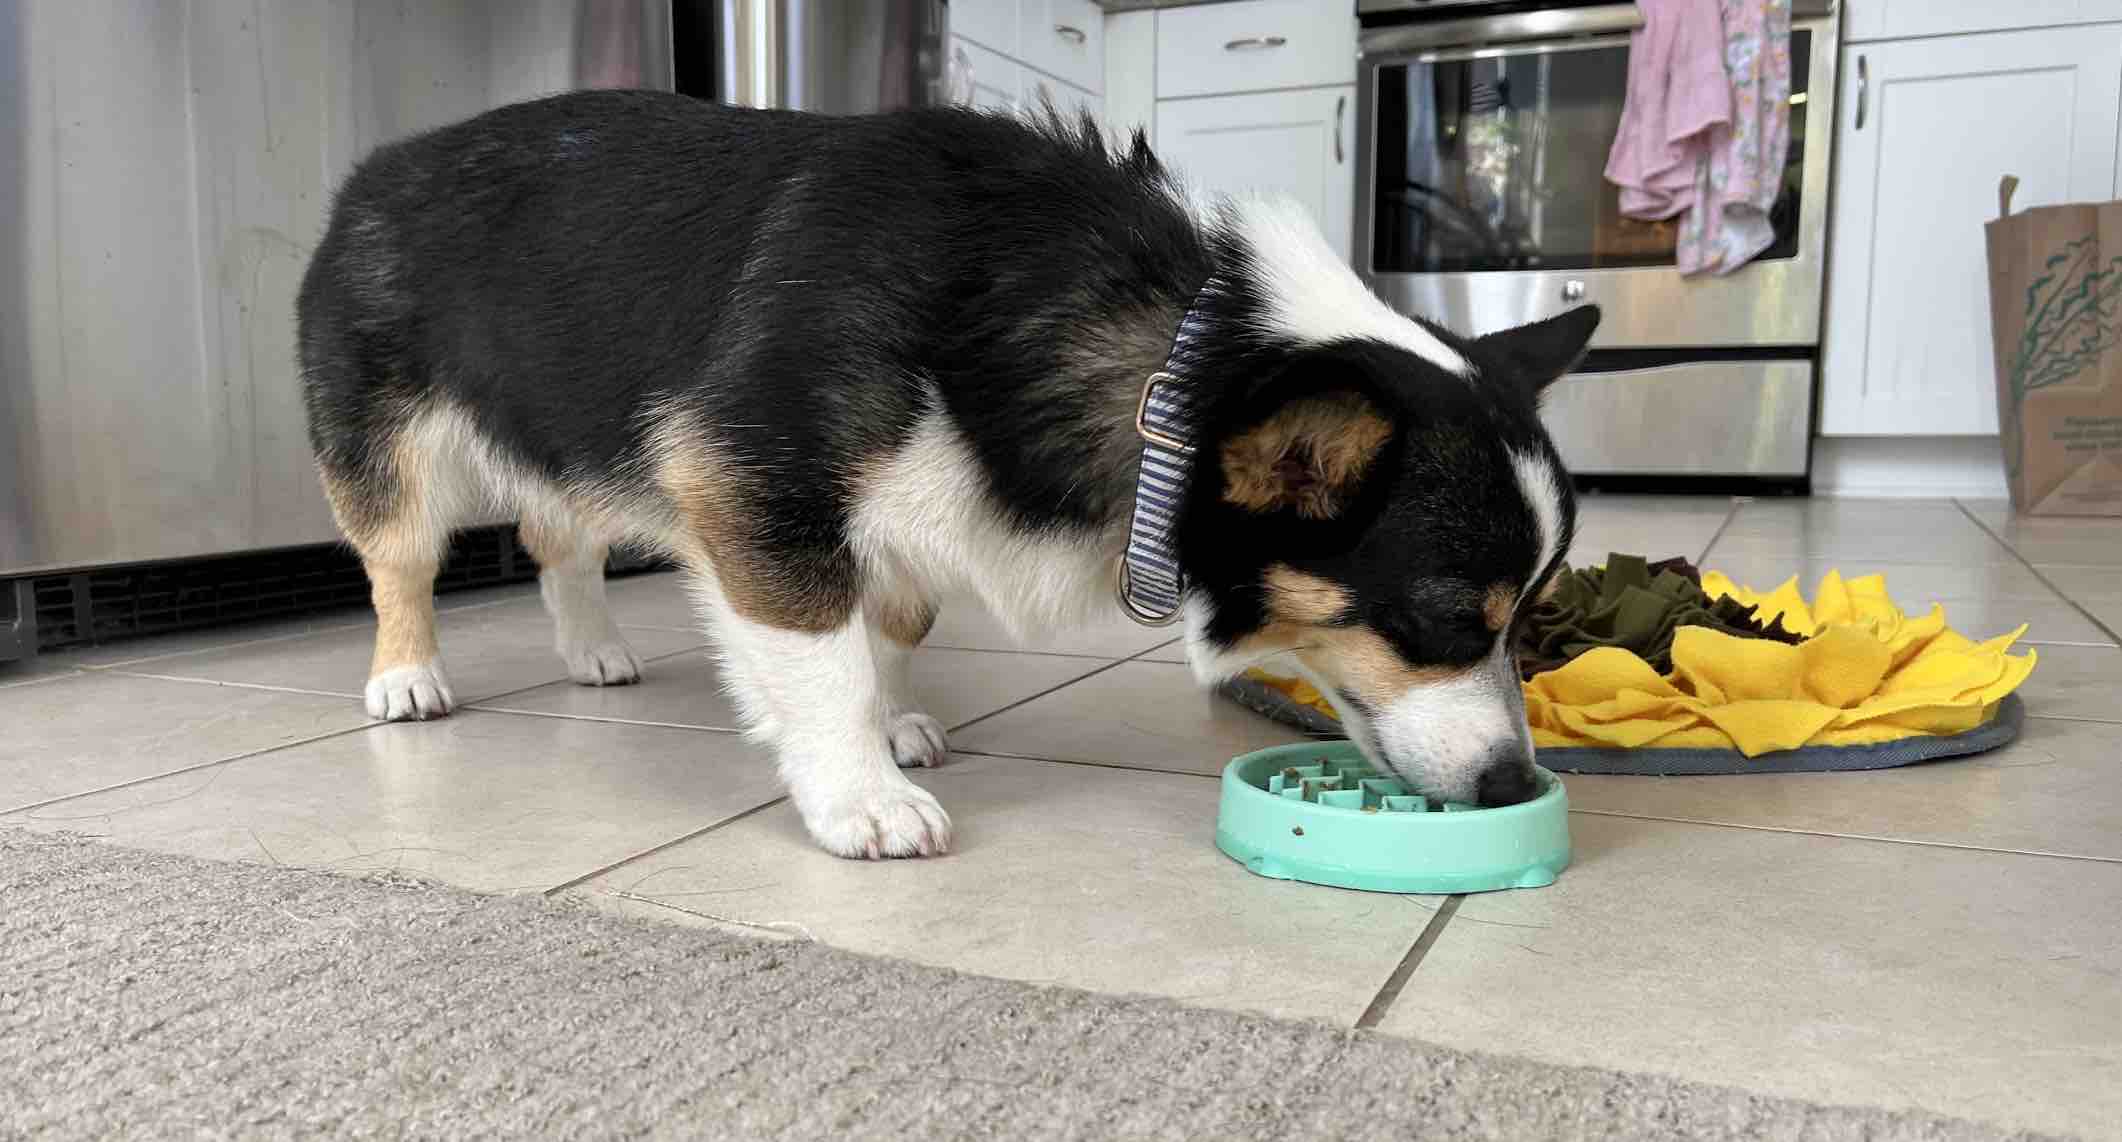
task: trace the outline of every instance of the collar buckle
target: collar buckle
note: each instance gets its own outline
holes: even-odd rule
[[[1176,386],[1184,382],[1167,370],[1151,374],[1143,386],[1135,418],[1135,428],[1139,436],[1145,441],[1182,454],[1191,454],[1197,449],[1193,443],[1171,436],[1151,424],[1153,394],[1160,384]]]
[[[1166,613],[1144,608],[1136,601],[1127,560],[1124,556],[1118,563],[1115,584],[1115,596],[1126,616],[1138,625],[1151,628],[1169,627],[1180,619],[1182,613],[1177,607]]]

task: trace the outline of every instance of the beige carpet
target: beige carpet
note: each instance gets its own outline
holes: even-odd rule
[[[629,921],[548,903],[158,855],[0,828],[0,1137],[352,1136],[1089,1138],[1774,1139],[1982,1139],[2006,1136],[1974,1124],[1916,1114],[1820,1106],[1661,1078],[1469,1054],[1372,1034],[988,979],[828,949]]]

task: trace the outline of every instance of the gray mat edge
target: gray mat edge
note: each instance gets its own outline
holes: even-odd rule
[[[887,957],[614,915],[579,899],[481,895],[430,882],[198,859],[0,824],[0,968],[27,966],[0,1006],[18,1076],[38,1078],[0,1103],[0,1135],[22,1125],[41,1137],[111,1137],[111,1131],[199,1136],[417,1129],[424,1133],[815,1137],[820,1128],[938,1126],[928,1137],[1189,1137],[1221,1125],[1220,1137],[1439,1137],[1978,1139],[2038,1136],[1922,1110],[1824,1104],[1669,1076],[1458,1050],[1395,1035],[979,976]],[[775,1050],[717,1075],[705,1101],[694,1072],[717,1061],[730,1008],[750,1008]],[[946,1048],[939,1056],[875,1032],[911,1028]],[[1401,1082],[1340,1083],[1351,1069]],[[822,1054],[825,1086],[805,1063]],[[896,1004],[924,1005],[910,1023]]]
[[[1854,771],[1884,769],[1982,753],[2008,744],[2020,734],[2025,718],[2024,701],[2014,692],[2000,701],[1996,715],[1985,724],[1957,734],[1918,736],[1868,745],[1803,747],[1748,757],[1736,750],[1655,747],[1632,750],[1585,747],[1544,748],[1538,751],[1539,764],[1552,771],[1574,774],[1630,776],[1685,776]],[[1222,693],[1256,713],[1316,735],[1343,737],[1340,723],[1312,707],[1295,702],[1270,685],[1240,676],[1221,685]]]

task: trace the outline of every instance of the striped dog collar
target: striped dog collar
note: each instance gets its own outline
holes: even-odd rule
[[[1144,384],[1134,426],[1143,443],[1127,546],[1119,568],[1118,597],[1123,609],[1136,623],[1162,627],[1176,621],[1185,587],[1175,543],[1176,522],[1183,503],[1190,459],[1196,448],[1200,395],[1188,380],[1189,344],[1199,336],[1201,304],[1214,286],[1205,286],[1180,322],[1165,368],[1151,375]]]

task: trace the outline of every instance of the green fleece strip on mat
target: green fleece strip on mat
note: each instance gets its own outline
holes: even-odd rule
[[[1675,632],[1683,626],[1701,626],[1739,637],[1771,639],[1793,645],[1803,638],[1784,629],[1779,619],[1764,625],[1756,618],[1756,608],[1727,597],[1712,600],[1701,588],[1697,569],[1684,558],[1672,558],[1653,563],[1638,555],[1611,553],[1603,568],[1563,569],[1548,597],[1527,613],[1516,647],[1524,678],[1556,668],[1596,647],[1617,647],[1636,654],[1663,675],[1672,669],[1671,650]]]

